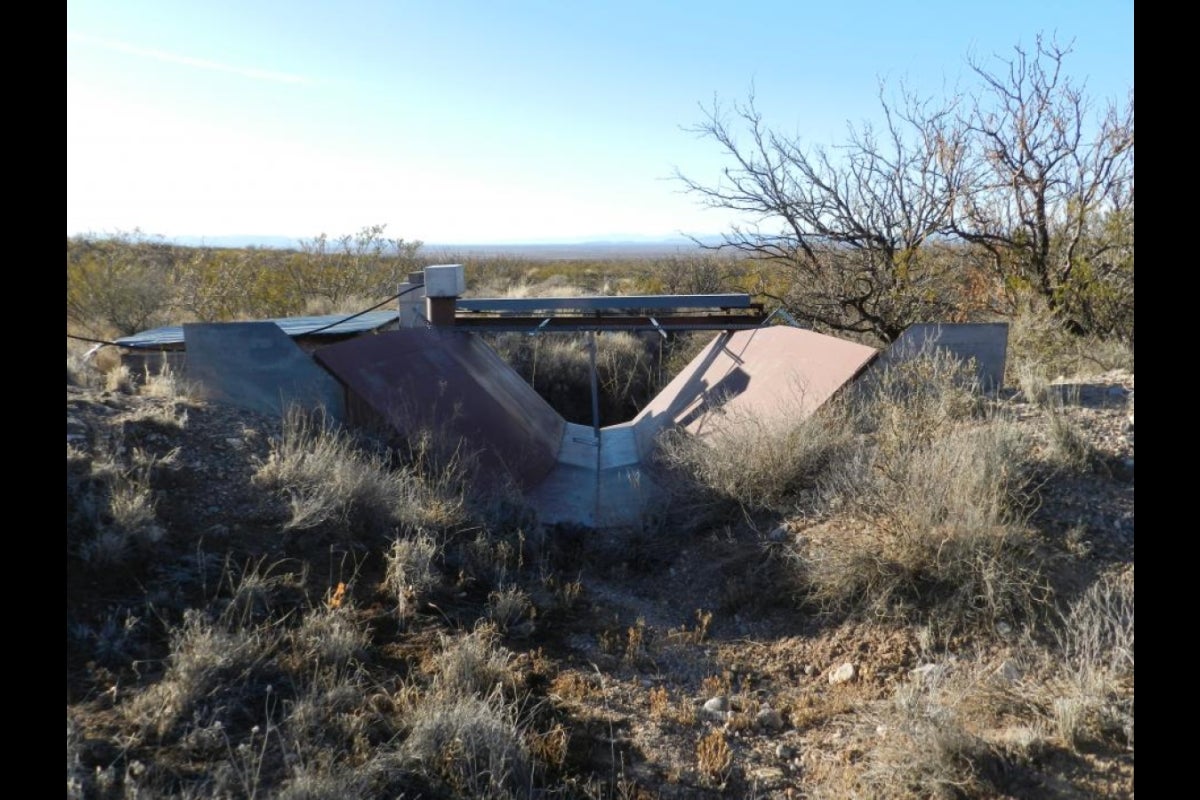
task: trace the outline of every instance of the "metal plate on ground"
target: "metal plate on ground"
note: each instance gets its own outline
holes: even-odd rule
[[[922,353],[935,349],[945,351],[964,361],[974,360],[977,380],[984,391],[993,392],[1003,387],[1007,353],[1008,323],[941,323],[911,325],[881,356],[873,366],[872,371],[913,358]]]
[[[182,325],[187,355],[185,375],[206,398],[262,413],[281,414],[288,406],[296,406],[312,411],[322,409],[333,419],[342,419],[344,410],[343,391],[340,385],[295,344],[293,340],[272,322],[233,322],[229,323],[195,323]]]

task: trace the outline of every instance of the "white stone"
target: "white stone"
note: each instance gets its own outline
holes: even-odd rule
[[[857,677],[858,669],[855,664],[848,662],[842,664],[829,674],[829,684],[839,684],[852,681]]]

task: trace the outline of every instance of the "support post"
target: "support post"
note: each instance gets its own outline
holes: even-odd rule
[[[590,336],[591,393],[593,418],[593,425],[595,437],[598,443],[600,440],[600,423],[599,400],[598,395],[597,356],[596,331],[591,331]]]

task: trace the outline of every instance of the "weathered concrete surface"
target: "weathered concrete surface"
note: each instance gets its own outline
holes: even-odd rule
[[[291,405],[311,411],[323,410],[330,419],[341,420],[344,415],[344,394],[338,382],[322,369],[274,322],[229,322],[225,323],[192,323],[182,325],[187,356],[185,374],[206,398],[263,413],[281,414]]]
[[[486,343],[469,333],[423,329],[410,329],[362,337],[318,350],[314,357],[349,389],[351,420],[360,423],[380,418],[401,434],[411,435],[426,429],[453,442],[461,441],[468,451],[477,451],[484,469],[482,479],[498,482],[510,475],[525,490],[537,485],[556,464],[565,421],[506,363]]]
[[[745,415],[761,418],[782,415],[806,417],[830,399],[835,392],[854,378],[878,353],[873,348],[790,326],[777,326],[753,330],[719,334],[633,419],[639,455],[645,459],[653,449],[655,436],[670,426],[680,426],[699,436],[718,418]]]
[[[912,325],[872,364],[872,372],[909,359],[934,349],[946,351],[965,361],[974,359],[978,382],[984,391],[993,392],[1003,387],[1007,353],[1008,323],[945,323]]]
[[[567,422],[563,432],[557,465],[536,488],[527,494],[527,499],[538,512],[539,518],[547,524],[570,523],[596,528],[634,527],[640,524],[644,513],[658,496],[658,491],[640,461],[636,446],[633,425],[629,423],[601,428],[598,441],[593,428]]]

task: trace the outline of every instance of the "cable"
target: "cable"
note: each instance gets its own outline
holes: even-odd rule
[[[91,338],[70,334],[66,334],[67,338],[103,345],[112,346],[118,346],[116,342]]]
[[[306,332],[305,335],[313,335],[343,323],[349,321],[369,312],[379,308],[384,305],[398,299],[408,293],[419,289],[424,288],[424,284],[417,284],[401,292],[392,296],[377,304],[369,308],[340,320],[338,320],[315,330]]]
[[[417,289],[424,288],[424,284],[417,284],[404,291],[390,297],[373,306],[314,330],[305,332],[305,335],[312,335],[323,331],[356,318],[379,308]],[[121,346],[117,342],[74,335],[67,333],[67,338],[98,344],[104,346]]]

